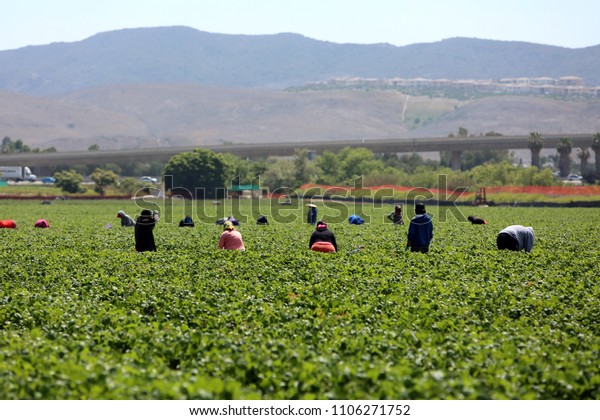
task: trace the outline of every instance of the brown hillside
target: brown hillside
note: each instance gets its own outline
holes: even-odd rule
[[[411,134],[417,137],[437,136],[444,133],[456,133],[458,127],[466,127],[474,136],[492,131],[507,135],[526,135],[535,131],[542,133],[553,134],[594,133],[600,131],[600,101],[559,100],[547,98],[520,96],[502,96],[485,98],[467,103],[455,110],[440,117],[434,124],[416,129]]]
[[[211,87],[188,84],[163,85],[125,85],[77,91],[59,98],[44,98],[12,93],[0,92],[0,135],[22,140],[27,144],[40,147],[54,146],[61,150],[84,150],[96,142],[103,149],[132,148],[157,144],[163,145],[206,145],[227,142],[238,143],[335,140],[369,138],[444,137],[464,126],[473,134],[495,131],[504,134],[527,134],[534,130],[543,133],[579,133],[600,131],[600,102],[567,101],[528,97],[500,97],[461,102],[444,98],[410,97],[397,92],[369,91],[286,92],[282,91]]]

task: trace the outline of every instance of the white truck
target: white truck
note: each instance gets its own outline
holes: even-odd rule
[[[12,166],[0,166],[0,179],[8,180],[12,180],[16,182],[22,181],[26,180],[32,182],[36,181],[37,177],[28,167]]]

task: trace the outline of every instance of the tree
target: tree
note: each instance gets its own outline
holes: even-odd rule
[[[571,163],[570,160],[570,156],[572,149],[572,142],[570,138],[560,138],[558,143],[557,150],[559,154],[559,173],[561,177],[565,177],[569,176]]]
[[[296,149],[294,155],[294,174],[296,178],[296,185],[293,187],[297,187],[301,185],[312,181],[316,178],[315,173],[316,173],[315,164],[309,160],[309,153],[308,149]]]
[[[320,172],[319,178],[317,182],[327,184],[334,184],[340,182],[341,178],[340,172],[341,172],[340,162],[337,155],[330,151],[326,151],[317,157],[317,167]]]
[[[72,170],[65,170],[54,174],[55,183],[63,192],[72,193],[80,193],[86,191],[80,185],[83,180],[83,176],[80,174]]]
[[[340,162],[340,167],[341,181],[347,183],[351,183],[351,181],[359,177],[367,175],[375,171],[381,171],[385,168],[382,160],[376,158],[372,151],[366,148],[360,147],[356,148],[350,147],[344,147],[338,154],[338,158]]]
[[[96,185],[94,189],[98,194],[103,195],[105,194],[106,187],[112,185],[116,185],[118,182],[118,175],[112,171],[99,168],[96,168],[90,177],[94,181]]]
[[[530,137],[528,141],[528,147],[531,151],[532,155],[531,161],[531,165],[537,167],[538,169],[541,168],[540,161],[540,152],[543,147],[544,141],[540,133],[536,132],[531,132]]]
[[[270,158],[268,162],[269,163],[268,168],[261,176],[261,182],[273,192],[284,189],[293,189],[296,183],[294,162],[288,159],[274,158]]]
[[[222,198],[228,180],[227,176],[231,171],[225,160],[221,155],[211,151],[199,148],[189,152],[183,152],[172,157],[168,162],[164,170],[165,184],[165,191],[169,191],[173,194],[183,195],[188,197],[199,198]]]
[[[468,129],[467,129],[463,127],[459,127],[458,131],[458,135],[459,137],[464,138],[468,137],[469,133]]]
[[[595,154],[595,174],[597,178],[600,178],[600,132],[599,132],[595,134],[594,134],[591,147]]]
[[[119,191],[120,191],[127,194],[132,194],[132,195],[138,191],[144,189],[144,184],[136,179],[132,178],[124,178],[119,184]]]
[[[462,153],[461,160],[461,170],[468,170],[480,165],[487,163],[493,163],[508,162],[509,158],[508,150],[481,150],[479,151],[466,151]]]
[[[100,146],[97,144],[93,144],[89,146],[88,151],[98,151],[100,150]]]
[[[577,150],[577,156],[580,160],[580,167],[581,175],[585,173],[587,169],[587,162],[590,156],[590,153],[588,149],[584,147]]]
[[[31,152],[31,148],[27,145],[20,139],[13,141],[9,137],[5,136],[2,141],[2,153],[22,153]]]

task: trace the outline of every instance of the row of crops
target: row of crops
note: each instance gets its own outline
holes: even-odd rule
[[[597,209],[471,208],[427,208],[434,218],[435,232],[429,255],[405,252],[406,226],[393,226],[385,220],[392,206],[319,205],[319,216],[325,218],[338,238],[338,254],[312,253],[307,246],[312,227],[305,223],[302,202],[284,207],[272,202],[226,202],[220,206],[199,202],[156,202],[163,218],[155,230],[158,253],[135,253],[132,229],[118,226],[117,210],[136,216],[142,210],[132,202],[56,201],[45,207],[36,202],[0,200],[0,218],[17,220],[18,229],[0,229],[0,399],[308,399],[599,399],[600,393],[600,290],[598,270],[600,258],[600,213]],[[495,250],[497,232],[511,223],[535,227],[536,243],[531,254]],[[240,220],[247,252],[220,251],[216,246],[221,229],[213,220],[231,212]],[[346,214],[357,212],[369,223],[353,227],[345,221]],[[196,220],[196,228],[177,228],[178,220],[190,212]],[[473,226],[463,219],[472,213],[489,220],[486,226]],[[272,223],[261,227],[252,222],[259,213],[267,215]],[[32,228],[38,217],[50,221],[50,229]],[[362,252],[350,252],[364,244]]]

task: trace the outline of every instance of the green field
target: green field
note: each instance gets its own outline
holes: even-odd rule
[[[338,254],[319,254],[307,250],[312,227],[304,223],[304,206],[285,207],[265,201],[253,211],[247,201],[232,211],[238,216],[266,213],[272,224],[258,227],[250,220],[241,226],[247,252],[216,250],[220,228],[212,222],[230,212],[231,200],[220,206],[166,201],[157,203],[163,218],[155,230],[158,253],[134,253],[133,230],[118,226],[118,209],[136,217],[142,210],[131,201],[54,201],[50,206],[34,201],[0,201],[0,218],[17,220],[18,230],[0,229],[0,399],[458,399],[600,399],[600,213],[597,209],[471,208],[450,209],[427,208],[434,218],[435,236],[429,255],[404,252],[406,229],[383,222],[393,206],[350,208],[371,220],[367,225],[351,226],[345,221],[347,204],[326,207],[319,202],[319,216],[327,219],[340,247]],[[497,251],[494,241],[499,230],[512,223],[535,227],[536,243],[532,253]],[[197,216],[195,229],[177,228],[178,220],[191,211]],[[463,221],[459,213],[487,218],[488,226],[473,226]],[[51,229],[32,228],[37,218],[48,218]],[[349,252],[364,243],[363,252]]]

